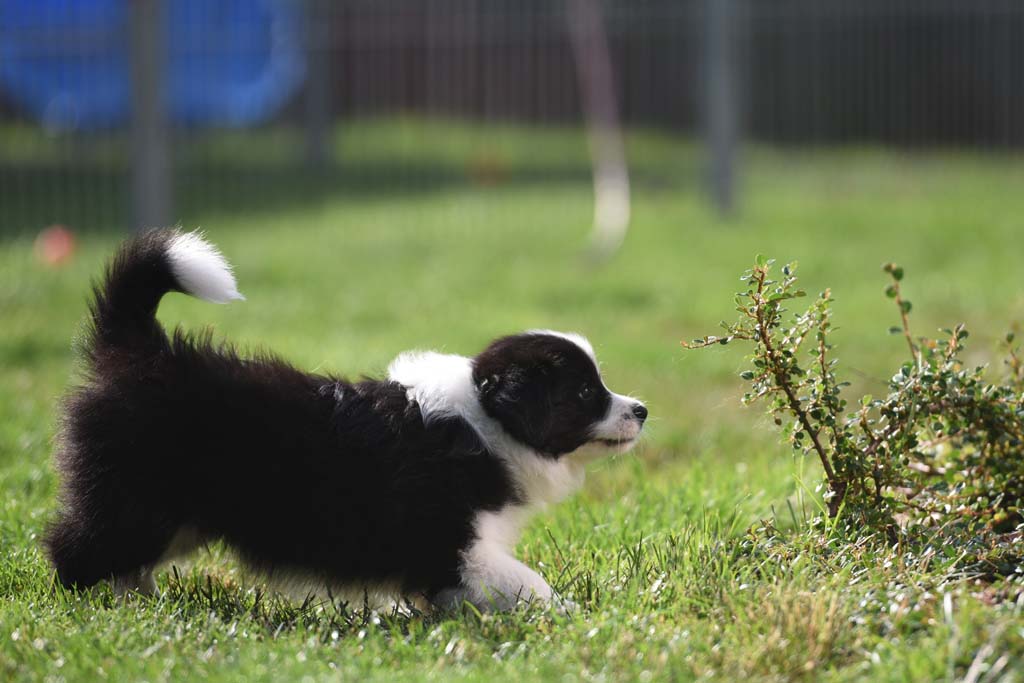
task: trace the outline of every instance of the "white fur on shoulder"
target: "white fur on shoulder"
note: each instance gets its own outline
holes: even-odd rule
[[[208,242],[197,232],[179,234],[172,238],[167,248],[167,255],[174,277],[188,294],[213,303],[228,303],[233,300],[245,300],[238,291],[236,282],[230,265],[216,247]]]
[[[478,412],[483,413],[476,398],[476,392],[472,379],[472,362],[467,357],[430,351],[409,351],[401,354],[392,361],[387,370],[388,378],[405,386],[410,400],[415,400],[419,405],[425,421],[447,417],[462,417],[472,424],[471,418]]]

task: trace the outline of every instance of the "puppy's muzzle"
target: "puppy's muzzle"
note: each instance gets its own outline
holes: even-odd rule
[[[648,416],[648,410],[643,403],[618,395],[613,395],[612,405],[610,407],[608,416],[598,425],[594,433],[594,440],[608,447],[625,450],[629,448],[637,439]]]

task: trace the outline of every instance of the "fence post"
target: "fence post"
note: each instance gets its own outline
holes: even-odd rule
[[[309,166],[315,168],[323,167],[330,161],[331,145],[331,106],[329,70],[330,3],[323,0],[305,0],[306,24],[305,38],[307,63],[305,93],[305,139],[306,161]]]
[[[738,143],[738,110],[736,94],[737,82],[735,49],[737,16],[735,0],[705,0],[706,33],[704,62],[705,130],[709,166],[708,179],[710,194],[716,208],[722,216],[731,214],[735,204],[735,168]]]
[[[132,214],[133,227],[137,230],[168,225],[171,217],[170,129],[168,124],[165,80],[166,76],[165,7],[163,0],[130,0],[130,37],[132,104],[131,136]]]
[[[624,137],[618,114],[609,41],[599,0],[568,0],[566,8],[570,40],[586,123],[594,186],[594,219],[589,248],[591,257],[599,261],[610,257],[623,242],[629,226],[631,210],[630,187]]]

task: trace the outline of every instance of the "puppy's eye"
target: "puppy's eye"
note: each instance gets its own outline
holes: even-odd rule
[[[586,384],[581,387],[578,394],[580,399],[585,401],[591,399],[594,393],[593,388],[588,384]]]

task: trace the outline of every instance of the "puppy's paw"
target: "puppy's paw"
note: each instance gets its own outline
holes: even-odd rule
[[[561,616],[571,616],[581,610],[580,606],[574,601],[555,593],[552,597],[549,603],[551,609],[557,614]]]
[[[444,611],[457,611],[470,604],[475,610],[485,613],[505,612],[539,607],[543,609],[555,607],[559,599],[549,590],[540,593],[520,587],[513,591],[501,592],[492,589],[468,590],[463,587],[443,589],[433,597],[432,602],[435,608]],[[570,600],[569,605],[575,606]]]

